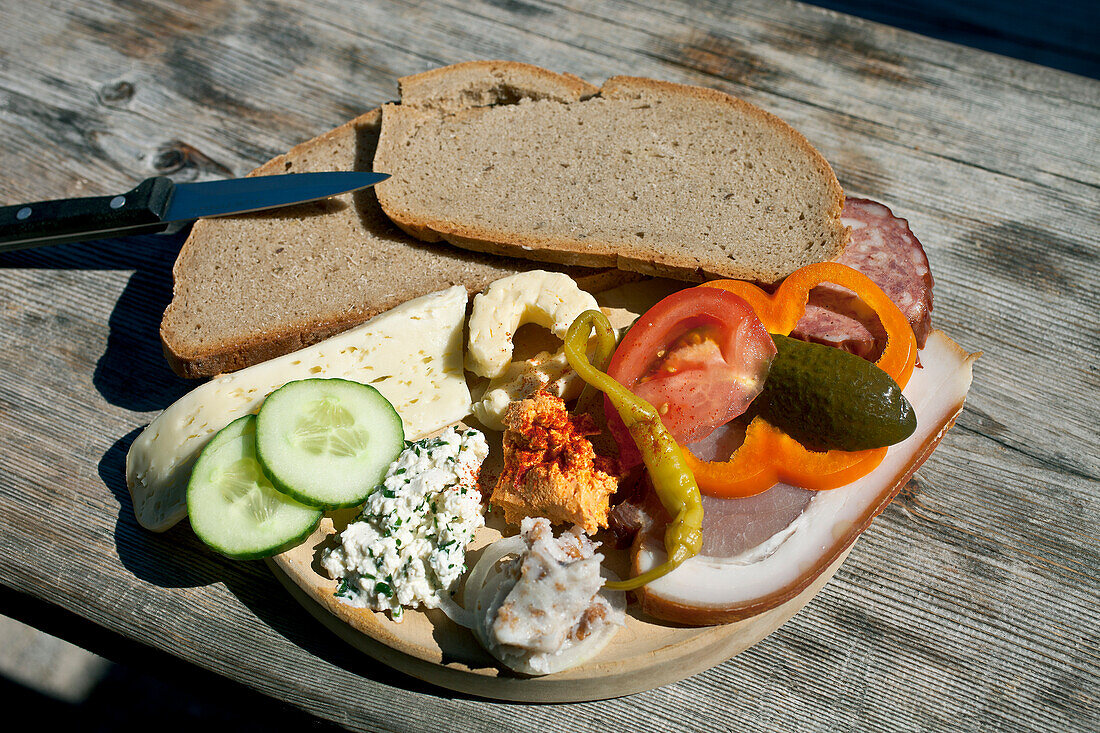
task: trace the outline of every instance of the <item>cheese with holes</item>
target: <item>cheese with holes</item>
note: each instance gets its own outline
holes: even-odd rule
[[[132,444],[126,461],[127,482],[139,524],[153,531],[165,531],[186,515],[186,487],[194,461],[212,436],[235,419],[258,410],[266,396],[287,382],[308,378],[342,378],[375,386],[393,405],[402,420],[407,439],[417,439],[457,421],[470,414],[471,400],[463,372],[463,324],[468,294],[463,287],[457,286],[409,301],[350,330],[302,350],[211,380],[181,398],[153,420]]]

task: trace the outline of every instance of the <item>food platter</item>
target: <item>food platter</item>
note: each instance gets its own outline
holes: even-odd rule
[[[324,625],[349,644],[392,667],[424,681],[461,692],[494,699],[533,702],[577,702],[628,695],[675,682],[722,663],[755,644],[795,615],[831,579],[852,548],[843,544],[824,571],[792,598],[762,613],[732,623],[696,627],[670,623],[648,616],[637,603],[628,607],[626,622],[606,647],[592,659],[572,669],[536,678],[510,672],[494,660],[467,629],[460,627],[439,610],[408,610],[399,624],[384,614],[348,605],[335,595],[337,584],[320,566],[321,553],[334,543],[335,535],[356,517],[354,509],[329,514],[305,542],[267,561],[291,595]],[[617,325],[626,323],[677,284],[650,281],[634,283],[600,294],[599,303]],[[509,532],[498,509],[490,514],[467,554],[468,568],[476,565],[482,549]],[[628,550],[609,549],[610,541],[605,539],[604,564],[621,577],[632,575]],[[482,490],[487,496],[499,467],[499,434],[488,439],[493,448],[482,470]],[[480,429],[485,427],[468,417],[467,422]],[[460,592],[454,600],[465,602]]]
[[[932,280],[926,254],[904,220],[876,201],[846,200],[826,166],[837,202],[827,213],[847,241],[838,260],[784,265],[782,282],[771,291],[743,279],[713,279],[700,285],[640,277],[669,272],[648,266],[616,287],[588,293],[566,273],[531,269],[495,279],[469,303],[469,288],[457,284],[410,299],[344,333],[208,382],[169,406],[135,441],[127,458],[127,478],[140,522],[159,532],[188,515],[196,534],[215,550],[239,560],[263,557],[295,598],[342,639],[398,670],[440,686],[493,699],[551,702],[595,700],[639,692],[685,678],[731,658],[783,625],[830,580],[857,538],[921,464],[961,411],[975,358],[930,325]],[[900,276],[881,262],[908,262]],[[573,526],[555,539],[552,524]],[[709,274],[698,259],[694,276]]]
[[[596,658],[570,670],[540,677],[529,677],[505,671],[482,649],[471,633],[455,624],[440,611],[408,610],[401,623],[394,623],[384,614],[350,606],[335,597],[336,581],[325,576],[316,559],[338,528],[353,518],[346,513],[325,517],[318,528],[302,545],[267,560],[276,577],[309,613],[348,644],[395,669],[441,687],[481,697],[513,701],[555,703],[590,701],[637,693],[681,680],[726,661],[758,642],[791,618],[821,590],[847,557],[847,551],[798,596],[769,611],[736,623],[705,627],[678,626],[650,618],[633,607],[628,609],[626,624]],[[474,563],[481,548],[500,535],[494,528],[482,529],[469,556]],[[625,562],[625,553],[610,552],[609,563]]]
[[[336,594],[341,582],[321,565],[324,551],[337,545],[338,535],[358,517],[358,507],[329,511],[304,540],[266,561],[292,596],[324,625],[349,644],[397,670],[441,687],[492,699],[534,702],[571,702],[603,699],[641,692],[678,681],[726,661],[770,634],[804,607],[838,570],[865,522],[853,531],[842,521],[835,551],[821,556],[820,568],[776,602],[747,617],[722,612],[704,619],[660,615],[692,623],[719,623],[712,626],[695,626],[661,620],[646,612],[649,587],[628,607],[624,625],[615,632],[609,644],[579,665],[539,677],[511,671],[487,652],[472,632],[438,609],[408,608],[399,622],[385,614],[349,604]],[[599,293],[595,301],[616,329],[625,327],[682,283],[644,279]],[[490,496],[504,467],[501,434],[467,414],[456,426],[484,433],[489,450],[475,482],[482,496]],[[475,568],[485,548],[515,531],[506,522],[506,508],[491,508],[465,555],[466,568]],[[637,574],[637,552],[613,547],[615,538],[606,532],[595,537],[602,542],[603,566],[623,579]],[[703,554],[699,560],[725,580],[707,581],[707,587],[724,593],[742,586],[725,571],[744,566],[746,555]],[[557,347],[547,329],[522,327],[510,334],[517,359]],[[913,435],[922,457],[942,434],[943,429],[931,436]],[[412,440],[431,439],[450,429],[406,432]],[[457,586],[452,599],[469,611],[476,604]],[[951,404],[945,415],[935,416],[930,426],[948,423],[959,406]],[[774,548],[748,565],[761,564],[777,553]],[[776,530],[780,549],[784,549],[788,530]],[[461,315],[462,298],[457,298],[453,315]],[[927,368],[916,382],[933,378]],[[866,508],[874,514],[882,508],[873,502]],[[760,571],[770,577],[775,570]]]
[[[574,668],[544,676],[527,676],[510,671],[490,656],[470,631],[454,623],[441,610],[407,609],[400,624],[381,613],[348,605],[334,595],[338,584],[320,565],[320,552],[334,544],[335,535],[355,519],[356,509],[331,512],[303,543],[266,561],[290,594],[327,628],[355,648],[406,674],[445,688],[492,699],[531,702],[579,702],[623,696],[670,684],[722,663],[755,644],[789,620],[820,591],[844,561],[847,551],[798,595],[771,610],[737,622],[712,626],[688,626],[662,621],[645,614],[637,604],[628,605],[626,623],[596,657]],[[598,294],[597,301],[616,327],[624,327],[668,293],[683,287],[680,282],[657,279],[630,283]],[[486,526],[480,529],[467,553],[467,567],[474,567],[485,547],[509,532],[498,508],[486,516]],[[469,417],[462,422],[486,432],[491,448],[479,479],[486,497],[501,467],[500,436]],[[527,354],[555,347],[546,330],[524,328],[515,334],[516,353]],[[628,549],[615,550],[605,541],[603,564],[623,578],[631,575]]]

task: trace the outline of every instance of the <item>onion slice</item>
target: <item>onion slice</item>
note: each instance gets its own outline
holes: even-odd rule
[[[465,628],[472,629],[477,623],[476,618],[472,611],[467,610],[454,601],[450,595],[445,593],[440,599],[438,607],[455,623]]]
[[[459,604],[448,594],[442,595],[438,607],[455,623],[478,633],[479,623],[480,604],[486,595],[486,584],[498,578],[490,579],[490,573],[496,570],[499,576],[498,562],[510,555],[520,555],[526,547],[521,536],[500,539],[486,547],[478,561],[468,574],[463,593],[465,607]]]
[[[733,559],[699,555],[689,560],[671,573],[644,587],[638,594],[644,611],[661,619],[696,625],[724,623],[743,619],[777,607],[805,589],[845,551],[891,501],[930,454],[961,412],[972,377],[972,362],[980,355],[967,353],[941,331],[934,330],[919,355],[923,368],[917,369],[903,392],[915,409],[918,425],[913,435],[889,449],[883,463],[870,474],[844,487],[816,493],[796,519],[763,542]],[[666,556],[659,537],[650,532],[637,537],[633,550],[633,572],[637,575],[663,562]],[[732,499],[708,503],[707,513],[723,511],[723,503],[743,501]],[[729,511],[735,511],[736,504],[729,504]]]
[[[464,589],[464,600],[467,609],[477,612],[477,601],[483,592],[491,572],[495,571],[499,572],[497,565],[500,561],[510,555],[521,555],[526,548],[526,544],[521,536],[518,535],[506,538],[502,538],[485,547],[481,556],[468,576]]]

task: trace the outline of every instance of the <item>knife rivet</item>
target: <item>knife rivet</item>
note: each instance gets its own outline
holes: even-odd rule
[[[126,197],[121,195],[115,197],[111,200],[109,205],[113,209],[117,209],[122,207],[126,202]]]
[[[26,220],[31,214],[33,210],[29,207],[22,207],[16,214],[16,218],[19,220]]]

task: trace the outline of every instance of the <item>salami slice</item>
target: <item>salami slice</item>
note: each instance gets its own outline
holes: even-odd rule
[[[895,216],[888,207],[870,200],[848,198],[842,212],[842,222],[851,228],[851,241],[836,261],[854,268],[871,278],[898,306],[911,324],[919,347],[923,347],[931,328],[932,293],[933,281],[926,253],[904,219]],[[877,318],[851,291],[835,285],[824,285],[812,290],[805,314],[791,334],[795,337],[840,348],[868,359],[877,358],[883,347],[883,332]]]

